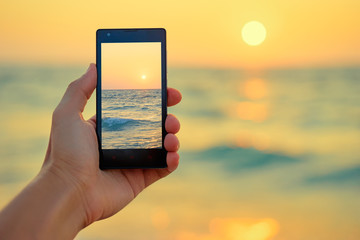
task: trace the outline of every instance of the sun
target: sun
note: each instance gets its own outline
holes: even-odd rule
[[[140,76],[142,77],[139,79],[139,82],[143,83],[147,83],[149,80],[147,76],[147,75],[144,74]]]
[[[245,24],[242,29],[242,37],[245,43],[246,43],[251,46],[255,46],[259,45],[265,40],[266,36],[266,29],[263,24],[257,21],[250,21]]]

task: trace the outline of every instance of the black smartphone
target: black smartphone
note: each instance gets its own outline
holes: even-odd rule
[[[129,168],[167,168],[166,159],[167,152],[164,147],[164,139],[166,134],[165,121],[167,113],[166,30],[161,28],[152,28],[150,29],[99,29],[96,33],[96,61],[98,73],[97,77],[96,100],[96,117],[97,121],[96,128],[99,146],[100,164],[100,169]]]

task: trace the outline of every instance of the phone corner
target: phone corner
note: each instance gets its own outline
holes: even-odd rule
[[[105,29],[97,29],[96,32],[96,36],[97,36]]]
[[[165,28],[164,28],[159,28],[159,30],[163,32],[165,35],[167,32]]]

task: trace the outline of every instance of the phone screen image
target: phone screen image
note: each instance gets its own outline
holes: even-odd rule
[[[161,83],[161,42],[133,42],[129,43],[101,43],[102,81],[102,142],[102,149],[138,149],[161,148],[162,144]]]
[[[143,28],[139,29],[98,29],[96,35],[96,62],[98,71],[96,93],[96,132],[98,140],[99,154],[99,165],[100,169],[135,168],[163,168],[167,167],[166,159],[167,153],[163,143],[166,135],[165,122],[167,115],[167,82],[166,49],[166,31],[162,28]]]

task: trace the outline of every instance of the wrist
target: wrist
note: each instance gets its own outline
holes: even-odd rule
[[[53,171],[43,169],[37,177],[0,213],[0,235],[6,239],[73,239],[77,234],[85,225],[86,216],[81,199],[81,193],[79,193],[78,187],[60,176]]]
[[[38,187],[44,195],[47,210],[44,214],[43,222],[44,230],[44,239],[56,238],[61,239],[73,239],[81,229],[85,228],[86,218],[86,213],[82,199],[82,192],[79,186],[67,176],[62,174],[53,169],[46,169],[42,174],[42,172],[38,175],[37,180],[39,185]],[[46,188],[48,192],[43,192]]]

